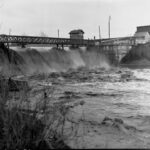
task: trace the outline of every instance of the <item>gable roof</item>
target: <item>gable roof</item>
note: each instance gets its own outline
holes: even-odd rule
[[[144,38],[146,36],[150,36],[149,32],[136,32],[134,35],[134,37],[140,38]]]
[[[81,29],[76,29],[78,30],[73,30],[68,33],[71,34],[80,34],[80,33],[84,34],[84,31]]]
[[[148,32],[150,35],[150,25],[146,25],[148,26],[138,26],[137,29],[136,33],[141,32]]]

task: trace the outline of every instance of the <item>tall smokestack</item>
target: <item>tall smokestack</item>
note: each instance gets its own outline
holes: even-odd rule
[[[110,39],[110,24],[111,16],[109,16],[108,25],[108,35]]]

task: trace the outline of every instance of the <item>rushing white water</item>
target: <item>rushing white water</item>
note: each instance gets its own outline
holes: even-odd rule
[[[75,118],[76,114],[80,118],[84,114],[84,118],[85,122],[80,123],[81,125],[81,131],[85,128],[86,132],[78,137],[79,142],[75,144],[75,139],[67,142],[74,148],[136,148],[150,148],[150,143],[149,145],[150,137],[150,79],[149,77],[150,73],[150,69],[135,69],[137,70],[121,69],[119,74],[116,68],[112,71],[100,71],[99,73],[97,69],[91,71],[85,71],[87,75],[87,80],[83,82],[82,77],[84,71],[77,71],[78,76],[78,80],[74,83],[75,78],[68,83],[63,78],[63,88],[60,84],[58,88],[62,91],[70,91],[80,98],[76,99],[75,97],[75,101],[82,100],[86,103],[81,107],[81,106],[74,108],[74,114],[69,118]],[[123,78],[123,74],[133,73],[133,78],[126,80],[128,77]],[[111,119],[102,124],[104,117],[110,118]],[[97,122],[97,125],[93,125],[94,122]],[[82,137],[85,140],[83,145]],[[121,119],[120,123],[117,119]],[[70,75],[74,77],[74,74]],[[81,80],[79,79],[81,76]]]
[[[90,51],[74,50],[70,51],[51,49],[41,50],[25,48],[27,49],[22,49],[16,50],[19,59],[14,64],[14,69],[17,73],[21,70],[25,74],[34,74],[31,79],[36,80],[34,83],[40,82],[42,86],[47,85],[53,86],[54,83],[56,90],[53,98],[59,101],[66,98],[64,92],[68,91],[72,93],[69,100],[71,101],[84,101],[85,105],[74,107],[68,116],[75,121],[84,116],[81,121],[78,121],[79,125],[79,135],[74,138],[68,139],[67,144],[74,148],[150,148],[150,69],[140,69],[110,68],[109,63],[105,56],[96,51]],[[8,63],[4,55],[2,55],[0,61],[2,71]],[[45,80],[41,82],[42,74],[38,76],[38,73],[49,73],[54,71],[54,74],[49,74]],[[72,71],[68,69],[73,68]],[[75,140],[78,139],[78,142]]]
[[[57,72],[62,71],[66,71],[71,68],[85,67],[89,68],[93,68],[100,67],[109,69],[110,68],[108,58],[107,60],[106,56],[96,49],[93,48],[89,50],[81,49],[65,50],[53,48],[47,48],[49,47],[43,48],[39,47],[31,48],[26,48],[12,47],[12,50],[11,49],[10,51],[11,55],[10,56],[13,61],[9,62],[7,54],[5,52],[6,50],[1,49],[0,62],[1,72],[4,72],[6,75],[9,71],[10,74],[25,74],[44,73]],[[12,51],[13,50],[14,50],[13,54]]]
[[[42,85],[47,85],[47,83],[52,83],[51,85],[52,87],[54,82],[55,90],[54,98],[58,102],[62,101],[67,100],[67,103],[74,103],[84,101],[84,104],[75,107],[71,109],[67,117],[71,120],[77,123],[73,126],[78,130],[75,137],[70,137],[66,135],[67,138],[66,143],[73,148],[150,148],[150,79],[149,77],[150,73],[150,69],[133,69],[135,70],[124,68],[114,68],[107,70],[99,68],[94,69],[82,68],[80,69],[70,70],[63,73],[58,73],[58,72],[48,76],[45,80],[41,75],[37,76],[32,76],[32,79],[42,83]],[[72,125],[70,128],[69,123],[66,123],[66,133],[72,131]],[[44,80],[41,82],[41,78]],[[65,93],[71,93],[68,95]]]

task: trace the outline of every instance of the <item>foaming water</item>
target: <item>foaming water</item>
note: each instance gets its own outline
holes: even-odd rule
[[[150,147],[149,141],[150,139],[150,81],[146,79],[150,74],[150,69],[138,69],[134,70],[122,68],[118,71],[118,69],[114,68],[107,71],[106,70],[98,69],[87,70],[77,69],[77,71],[61,74],[59,76],[54,78],[55,82],[58,78],[59,82],[61,76],[63,80],[61,84],[57,84],[60,90],[60,98],[62,93],[68,91],[76,96],[71,98],[75,101],[84,101],[85,103],[81,108],[81,106],[73,108],[74,113],[69,115],[74,118],[84,114],[85,124],[83,122],[85,128],[87,127],[88,132],[86,132],[85,138],[86,148],[89,148],[93,144],[94,149],[98,145],[99,148],[105,148],[105,146],[101,145],[100,142],[104,143],[109,140],[108,148],[133,148],[139,148]],[[76,148],[77,144],[73,144],[73,148]],[[93,126],[94,123],[98,125]],[[89,123],[88,127],[87,126],[88,122]],[[85,76],[86,73],[86,78],[84,78]]]
[[[143,79],[150,80],[150,69],[138,69],[134,70],[135,77],[136,76],[141,79]]]
[[[144,44],[140,44],[136,46],[132,47],[132,49],[122,58],[121,63],[121,64],[125,65],[130,68],[137,68],[135,69],[140,68],[150,68],[150,44],[148,43]]]
[[[100,67],[108,69],[110,68],[108,61],[104,54],[101,53],[95,49],[85,50],[80,49],[66,50],[59,49],[53,48],[43,48],[38,47],[34,48],[13,48],[13,49],[22,60],[23,61],[17,64],[14,64],[17,69],[18,67],[20,71],[18,73],[17,70],[11,67],[11,68],[13,71],[11,72],[16,72],[16,74],[22,73],[25,74],[44,73],[57,72],[62,71],[66,71],[71,68],[77,69],[75,68],[82,67],[93,68]],[[19,58],[15,58],[13,59],[17,59]],[[2,58],[5,59],[7,58]]]

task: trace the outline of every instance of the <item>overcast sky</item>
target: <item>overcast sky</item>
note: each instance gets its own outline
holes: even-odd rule
[[[108,18],[111,14],[111,37],[128,36],[133,35],[136,30],[136,26],[145,25],[150,25],[150,0],[0,0],[0,33],[4,34],[8,34],[11,28],[11,34],[16,34],[23,35],[21,34],[34,35],[38,35],[41,31],[45,32],[48,36],[57,37],[57,30],[60,29],[60,37],[69,37],[68,32],[73,29],[83,29],[85,33],[85,38],[93,38],[95,35],[97,39],[99,35],[98,30],[99,24],[101,28],[101,34],[102,38],[108,38]]]

